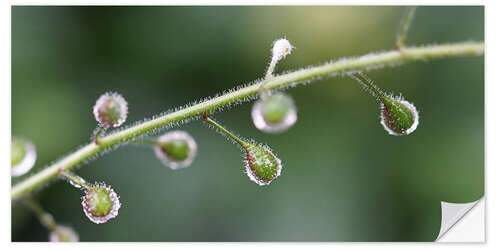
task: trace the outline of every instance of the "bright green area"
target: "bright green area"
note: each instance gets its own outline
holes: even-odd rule
[[[20,163],[24,158],[27,152],[26,151],[26,146],[24,141],[20,139],[14,138],[13,138],[11,143],[11,167],[13,167]]]
[[[97,186],[91,188],[86,196],[86,201],[88,205],[90,212],[94,215],[99,217],[107,215],[112,209],[114,203],[113,202],[110,197],[110,193],[107,189],[102,187]]]
[[[403,134],[413,125],[415,118],[413,114],[410,109],[403,105],[402,103],[390,98],[385,98],[382,100],[385,106],[384,107],[383,114],[385,118],[384,123],[390,128],[394,131],[400,134]]]
[[[161,145],[162,148],[169,158],[174,160],[175,161],[182,161],[188,158],[190,153],[190,149],[188,144],[185,140],[181,140],[175,139],[177,140],[172,140],[168,142]]]
[[[202,123],[201,119],[178,128],[189,132],[196,139],[199,154],[191,167],[176,172],[163,167],[149,147],[125,146],[88,163],[75,171],[86,179],[110,183],[119,192],[123,206],[117,219],[96,226],[83,215],[79,191],[60,180],[35,193],[35,198],[62,223],[74,226],[83,241],[432,241],[440,230],[440,201],[470,202],[484,195],[484,56],[413,63],[371,71],[365,74],[386,92],[400,93],[420,111],[420,126],[409,136],[391,136],[380,126],[380,104],[360,89],[359,83],[348,77],[337,77],[286,90],[294,99],[298,114],[297,123],[286,133],[275,135],[262,133],[253,126],[250,115],[252,103],[247,103],[212,116],[240,136],[268,144],[283,163],[283,173],[268,186],[259,187],[245,176],[241,150]],[[106,91],[118,91],[128,100],[130,110],[126,125],[263,77],[269,60],[272,40],[285,36],[298,48],[276,66],[275,74],[335,59],[395,48],[395,35],[405,7],[116,7],[14,7],[12,11],[12,133],[36,141],[39,164],[33,172],[89,142],[96,123],[91,112],[97,98]],[[407,45],[413,45],[484,40],[484,8],[465,7],[422,7],[417,10],[406,40]],[[20,204],[12,207],[12,241],[46,241],[48,233],[31,213]]]
[[[274,124],[282,122],[286,117],[290,109],[293,109],[293,100],[288,96],[282,93],[276,93],[266,97],[265,99],[261,101],[261,111],[265,120],[269,123]]]

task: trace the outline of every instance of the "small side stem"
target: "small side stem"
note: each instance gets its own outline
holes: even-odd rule
[[[71,183],[72,185],[82,187],[88,190],[88,189],[92,189],[91,188],[83,178],[75,174],[70,171],[60,171],[60,176],[62,177]]]
[[[266,81],[270,79],[273,77],[273,73],[278,61],[273,58],[271,61],[266,73],[264,80],[260,85],[258,91],[259,94],[261,99],[263,99],[267,97],[267,92],[264,88],[264,87],[268,81]]]
[[[353,73],[351,76],[361,84],[366,87],[369,92],[378,100],[381,101],[386,98],[386,96],[373,82],[361,73],[357,72],[358,73]]]
[[[99,140],[98,140],[100,135],[103,133],[106,128],[104,126],[100,125],[99,126],[99,127],[96,133],[95,132],[94,142],[97,146],[99,144]]]
[[[23,198],[23,200],[26,206],[30,208],[37,216],[41,223],[49,229],[49,230],[54,231],[56,230],[56,223],[51,214],[43,210],[43,208],[29,196],[27,196]]]
[[[215,121],[210,118],[205,112],[203,115],[203,119],[206,120],[204,121],[210,124],[225,134],[238,143],[243,147],[245,147],[247,144],[248,143],[244,141],[239,138],[228,130],[223,127],[223,126],[219,124]]]
[[[396,40],[396,48],[401,51],[404,47],[404,43],[406,39],[408,30],[412,21],[414,15],[417,7],[413,6],[411,6],[406,9],[406,13],[402,20],[398,34]]]
[[[266,72],[265,79],[267,79],[273,76],[273,74],[275,67],[277,64],[277,60],[274,59],[274,57],[271,61],[269,66]]]

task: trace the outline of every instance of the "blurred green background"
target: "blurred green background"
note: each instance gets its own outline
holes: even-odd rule
[[[250,116],[251,103],[246,103],[214,116],[218,121],[244,136],[269,144],[285,164],[282,175],[269,186],[259,187],[244,174],[240,149],[198,121],[181,126],[197,140],[199,154],[190,168],[175,171],[163,166],[150,148],[129,145],[102,156],[76,171],[89,181],[104,181],[113,186],[121,197],[122,205],[119,216],[105,224],[95,225],[85,217],[80,204],[82,192],[61,181],[56,181],[33,195],[62,224],[70,225],[79,232],[81,241],[433,241],[439,233],[441,215],[440,201],[471,202],[484,195],[484,56],[413,63],[397,67],[390,67],[367,73],[382,89],[402,94],[420,110],[421,123],[413,135],[401,137],[389,136],[379,123],[379,108],[374,99],[360,89],[359,84],[347,77],[330,78],[288,90],[296,102],[299,118],[295,126],[284,134],[274,135],[265,134],[254,128]],[[318,7],[12,7],[12,133],[32,140],[37,145],[38,156],[36,170],[90,141],[90,136],[96,125],[91,109],[99,95],[107,91],[119,91],[129,102],[128,125],[159,113],[252,81],[263,76],[267,65],[273,40],[285,36],[298,48],[278,66],[277,73],[338,58],[394,48],[395,34],[405,7]],[[484,7],[422,7],[417,10],[406,44],[415,45],[484,39]],[[12,203],[12,241],[46,241],[49,235],[34,215],[21,204]]]

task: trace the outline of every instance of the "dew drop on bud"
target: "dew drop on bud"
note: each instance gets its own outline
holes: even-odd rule
[[[297,112],[292,98],[284,93],[275,93],[262,98],[255,102],[252,108],[252,119],[256,128],[264,132],[271,133],[280,133],[286,131],[293,125],[294,125],[297,119]]]
[[[197,145],[194,139],[188,133],[184,131],[177,130],[175,131],[168,132],[158,138],[157,141],[158,144],[155,147],[155,153],[162,163],[172,169],[176,169],[188,167],[191,164],[195,157],[197,152]]]
[[[419,121],[419,117],[418,112],[413,104],[408,102],[402,98],[397,98],[388,97],[382,98],[381,105],[381,123],[385,130],[391,135],[407,135],[413,132],[417,128]]]
[[[70,227],[60,225],[56,225],[55,230],[51,231],[49,237],[50,242],[77,242],[79,241],[79,237],[77,233]]]
[[[245,161],[246,165],[246,171],[249,178],[253,181],[259,185],[268,185],[281,174],[282,167],[280,159],[275,156],[269,148],[265,145],[259,145],[252,143],[247,142],[246,144],[242,145],[245,151],[246,155]]]
[[[87,217],[93,222],[97,224],[104,223],[118,215],[118,211],[121,206],[118,195],[115,192],[111,187],[102,183],[93,185],[85,191],[85,194],[82,198],[82,203],[83,209]]]
[[[73,177],[77,179],[69,179],[67,180],[70,184],[76,188],[83,188],[81,184],[82,183],[84,183],[85,185],[86,182],[83,178],[79,176],[77,176]]]
[[[127,102],[120,94],[111,92],[112,93],[106,93],[100,96],[93,108],[93,113],[95,118],[102,126],[109,127],[117,127],[124,123],[126,119],[128,110]]]
[[[37,156],[35,147],[33,143],[25,139],[18,138],[13,136],[11,143],[11,176],[15,177],[23,175],[28,172],[34,167]]]

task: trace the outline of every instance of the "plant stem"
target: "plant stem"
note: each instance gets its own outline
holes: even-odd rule
[[[407,34],[409,28],[415,12],[417,7],[413,6],[409,6],[411,7],[407,7],[406,13],[402,20],[398,34],[396,40],[396,47],[399,51],[400,50],[404,47],[404,44]]]
[[[228,136],[243,147],[245,147],[247,144],[248,143],[242,140],[231,132],[206,115],[206,112],[203,116],[203,118],[206,122],[210,124]]]
[[[205,101],[158,117],[110,134],[104,137],[99,138],[99,144],[91,143],[66,156],[13,186],[11,190],[11,199],[15,200],[48,182],[58,176],[59,172],[72,169],[84,161],[95,156],[102,151],[124,142],[132,140],[138,136],[147,134],[157,129],[188,119],[198,117],[204,113],[212,113],[223,107],[228,107],[246,101],[257,94],[262,81],[267,81],[263,80],[217,97],[211,98]],[[276,89],[295,86],[299,83],[326,77],[331,77],[340,73],[378,68],[388,65],[397,65],[402,63],[452,57],[480,55],[484,54],[484,42],[468,42],[462,43],[435,45],[405,48],[402,52],[396,50],[378,53],[372,53],[362,56],[343,59],[317,66],[313,66],[270,78],[266,84],[266,89]]]
[[[94,142],[96,145],[99,144],[99,137],[105,129],[105,127],[101,125],[100,124],[96,133],[95,132]]]
[[[73,173],[68,170],[61,170],[60,173],[60,175],[71,183],[72,185],[77,187],[80,188],[90,189],[90,187],[85,180],[81,177]]]
[[[56,223],[52,216],[48,213],[43,210],[43,208],[30,197],[24,197],[23,200],[26,205],[35,213],[42,224],[52,231],[56,230]]]
[[[386,98],[385,94],[370,80],[367,77],[360,73],[355,73],[351,75],[351,76],[367,88],[368,92],[372,94],[377,100],[381,101],[385,98]]]

